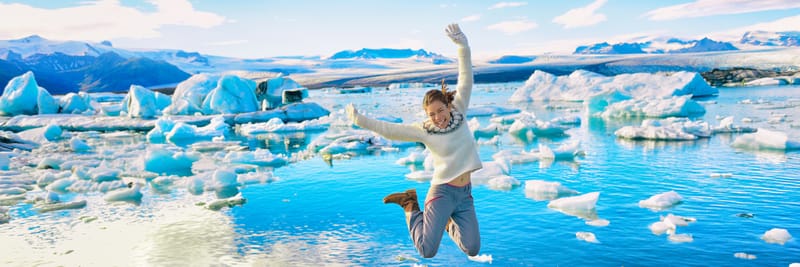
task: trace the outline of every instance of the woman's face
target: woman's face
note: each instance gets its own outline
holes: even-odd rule
[[[450,121],[451,117],[451,110],[449,106],[444,104],[440,101],[434,101],[425,106],[425,111],[431,120],[437,127],[442,129],[447,127]]]

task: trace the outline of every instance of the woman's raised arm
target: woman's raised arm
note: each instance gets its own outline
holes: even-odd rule
[[[471,51],[466,37],[457,24],[450,24],[445,30],[447,34],[458,47],[458,75],[456,89],[457,91],[453,102],[457,110],[466,114],[468,108],[474,80],[471,59]]]

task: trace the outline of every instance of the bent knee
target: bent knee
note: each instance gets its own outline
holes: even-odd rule
[[[420,250],[420,253],[423,258],[430,258],[434,257],[437,253],[438,250],[436,249],[430,249],[428,250]]]
[[[467,255],[472,256],[477,256],[480,250],[480,242],[478,241],[466,246],[465,247],[464,251]]]

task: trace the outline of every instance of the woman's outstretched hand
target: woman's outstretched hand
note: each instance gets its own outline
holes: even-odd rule
[[[445,29],[445,31],[450,39],[455,43],[460,46],[466,47],[468,44],[467,38],[461,30],[458,24],[453,23],[453,24],[448,25]]]

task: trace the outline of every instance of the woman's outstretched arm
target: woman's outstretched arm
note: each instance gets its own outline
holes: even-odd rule
[[[453,102],[457,110],[466,114],[468,107],[474,80],[471,59],[471,51],[466,37],[457,24],[450,24],[445,30],[447,34],[458,47],[458,78],[456,88],[457,91]]]
[[[417,142],[421,142],[423,132],[421,128],[410,125],[386,122],[369,118],[359,113],[352,104],[348,104],[345,109],[348,117],[354,124],[379,134],[389,139],[402,141]]]

